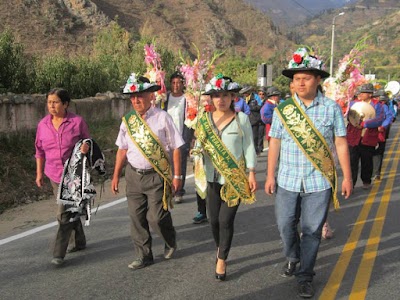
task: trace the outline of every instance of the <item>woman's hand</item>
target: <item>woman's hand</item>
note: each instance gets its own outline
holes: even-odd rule
[[[85,155],[86,154],[87,154],[90,148],[88,144],[87,143],[83,143],[80,148],[81,153]]]
[[[40,188],[42,188],[44,183],[43,174],[37,174],[36,181],[37,186]]]
[[[257,189],[257,182],[255,176],[255,172],[249,172],[249,179],[248,177],[250,190],[252,192],[255,192]]]

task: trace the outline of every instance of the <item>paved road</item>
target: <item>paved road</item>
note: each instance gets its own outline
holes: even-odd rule
[[[196,205],[192,178],[188,178],[185,202],[175,207],[172,212],[178,236],[179,249],[174,259],[167,261],[162,258],[163,244],[160,238],[154,234],[153,247],[156,263],[145,269],[133,271],[126,267],[134,257],[130,237],[126,200],[98,212],[87,231],[88,247],[84,252],[67,255],[65,266],[55,267],[50,264],[52,243],[56,228],[52,227],[20,239],[12,240],[0,237],[0,299],[233,299],[297,299],[295,279],[281,278],[278,273],[284,260],[281,251],[281,244],[275,223],[273,198],[266,196],[263,191],[266,153],[260,157],[257,177],[260,187],[255,205],[240,206],[235,225],[235,234],[227,268],[228,280],[222,283],[214,280],[214,265],[215,249],[208,224],[192,225],[191,220],[195,213]],[[351,199],[342,202],[342,209],[338,212],[331,212],[329,218],[336,235],[333,239],[322,241],[317,262],[315,279],[316,299],[399,299],[400,289],[400,216],[399,142],[400,130],[398,124],[394,124],[383,167],[384,176],[380,182],[376,182],[370,191],[361,190],[359,182]]]

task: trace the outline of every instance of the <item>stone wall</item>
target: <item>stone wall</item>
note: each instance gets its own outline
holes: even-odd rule
[[[47,113],[46,102],[45,95],[40,94],[24,95],[8,93],[0,95],[0,133],[16,133],[36,129],[38,123]],[[131,109],[131,103],[128,96],[122,94],[109,92],[102,94],[98,94],[94,97],[72,100],[68,110],[82,116],[87,121],[94,121],[114,119],[119,119]]]

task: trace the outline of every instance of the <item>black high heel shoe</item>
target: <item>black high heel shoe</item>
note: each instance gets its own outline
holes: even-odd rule
[[[215,276],[216,280],[221,281],[225,281],[226,277],[226,272],[227,264],[225,261],[225,272],[222,274],[218,274],[220,273],[215,272]],[[217,260],[216,263],[218,260],[217,258]]]
[[[216,280],[221,281],[225,281],[226,277],[226,270],[224,274],[221,274],[215,273],[215,276]]]

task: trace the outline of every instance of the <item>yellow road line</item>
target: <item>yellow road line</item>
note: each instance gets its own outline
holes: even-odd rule
[[[394,159],[389,178],[385,186],[383,196],[376,215],[364,252],[353,286],[349,299],[352,300],[365,299],[369,284],[372,271],[378,251],[378,249],[388,207],[389,202],[391,198],[391,190],[393,186],[396,173],[399,161],[399,155]]]
[[[373,185],[371,190],[355,223],[352,231],[332,272],[325,287],[322,292],[319,299],[324,300],[331,300],[335,299],[337,293],[353,254],[356,248],[365,223],[367,219],[378,190],[380,186],[380,182]],[[382,171],[385,172],[393,154],[395,155],[394,149],[400,136],[400,131],[399,129],[394,139],[393,137],[393,143],[386,155],[386,156],[390,158],[385,160],[382,167]]]

